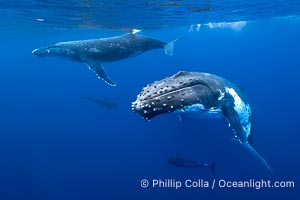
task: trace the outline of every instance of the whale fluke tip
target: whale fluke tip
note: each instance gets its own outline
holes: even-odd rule
[[[214,172],[215,174],[216,165],[216,161],[214,161],[211,165],[210,167],[213,174]]]

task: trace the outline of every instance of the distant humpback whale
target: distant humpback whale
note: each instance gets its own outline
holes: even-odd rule
[[[105,99],[90,97],[85,97],[81,98],[97,104],[106,108],[107,108],[108,111],[112,109],[114,109],[118,108],[118,104],[117,104],[114,102],[113,102],[106,98]]]
[[[211,163],[213,164],[203,163],[186,158],[183,157],[178,154],[176,156],[172,157],[167,160],[168,163],[173,165],[177,167],[192,168],[210,168],[213,173],[215,172],[215,170],[216,162]]]
[[[147,120],[149,120],[158,115],[166,113],[175,112],[185,115],[185,114],[202,115],[210,115],[216,117],[225,117],[228,121],[233,130],[236,139],[253,154],[262,161],[269,171],[273,172],[265,160],[258,152],[253,145],[252,139],[253,135],[253,114],[250,106],[240,88],[223,78],[212,74],[197,72],[189,72],[181,71],[174,75],[153,83],[144,87],[137,97],[136,101],[132,103],[132,110],[138,113]]]
[[[86,63],[91,70],[101,79],[111,86],[116,86],[116,83],[109,78],[101,64],[107,62],[111,62],[121,60],[130,57],[135,56],[147,51],[154,49],[163,48],[167,55],[173,55],[174,42],[180,38],[177,39],[168,43],[155,39],[135,34],[140,30],[133,30],[132,32],[119,36],[114,37],[75,41],[61,42],[54,44],[38,48],[33,50],[32,54],[42,57],[47,56],[53,56],[65,58],[76,61]]]

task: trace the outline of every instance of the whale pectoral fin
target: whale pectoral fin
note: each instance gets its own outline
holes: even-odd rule
[[[225,107],[227,108],[223,108],[222,111],[224,115],[228,121],[229,125],[233,130],[235,135],[235,139],[236,139],[241,143],[245,142],[247,138],[243,137],[243,131],[238,114],[237,113],[234,109],[233,107]]]
[[[252,154],[258,159],[262,162],[267,169],[270,174],[273,174],[273,171],[267,162],[264,158],[257,150],[255,147],[247,142],[246,142],[242,144],[244,145],[243,146],[251,152],[251,154]]]
[[[264,164],[270,173],[272,173],[272,170],[266,161],[253,145],[249,143],[246,134],[243,134],[243,130],[244,131],[240,122],[239,116],[232,106],[229,106],[222,109],[224,115],[227,119],[230,124],[230,126],[234,131],[235,135],[235,139],[247,149],[257,158]]]
[[[88,62],[87,64],[90,70],[94,72],[99,77],[97,78],[101,79],[111,86],[116,86],[117,84],[111,80],[105,72],[105,71],[101,64],[100,64],[96,62]]]
[[[210,166],[212,173],[215,173],[216,165],[216,161],[214,161]]]

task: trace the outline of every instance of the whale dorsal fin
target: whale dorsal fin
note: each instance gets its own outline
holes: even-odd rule
[[[103,67],[102,66],[102,65],[95,61],[90,61],[88,62],[87,63],[87,64],[90,70],[94,72],[99,77],[97,78],[101,79],[111,86],[116,86],[117,84],[110,79],[106,73]]]
[[[135,34],[141,31],[142,30],[136,29],[132,29],[130,33],[133,34]]]

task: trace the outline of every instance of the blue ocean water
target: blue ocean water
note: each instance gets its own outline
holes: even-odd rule
[[[0,72],[0,199],[39,199],[43,200],[62,199],[159,199],[218,199],[222,198],[241,199],[255,199],[276,198],[299,199],[299,128],[300,98],[299,59],[300,35],[299,1],[200,1],[96,1],[46,1],[1,1],[0,9],[3,14],[0,20],[1,63]],[[266,173],[264,166],[244,148],[231,140],[233,134],[226,120],[206,120],[184,119],[180,122],[176,115],[162,115],[148,122],[131,111],[131,103],[146,84],[172,75],[180,70],[209,72],[226,78],[244,89],[255,115],[254,142],[274,171],[273,175]],[[154,50],[129,59],[103,64],[107,72],[119,85],[112,88],[100,80],[83,64],[55,58],[39,58],[31,54],[33,49],[56,42],[114,36],[123,34],[131,28],[143,29],[139,34],[167,41],[186,36],[175,43],[174,55],[168,58],[162,50]],[[293,181],[295,186],[291,188],[210,188],[213,180],[247,181],[252,180]],[[209,169],[199,169],[177,168],[167,163],[167,159],[177,154],[209,164],[216,161],[216,170],[213,174]],[[209,181],[210,187],[181,188],[167,187],[151,187],[154,179],[177,181],[194,180]],[[109,110],[83,99],[85,97],[108,99],[118,104],[118,108]],[[150,182],[149,188],[141,188],[141,182],[144,178]]]

